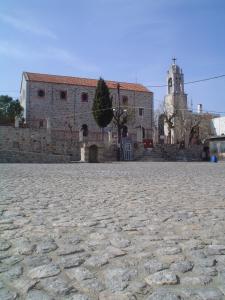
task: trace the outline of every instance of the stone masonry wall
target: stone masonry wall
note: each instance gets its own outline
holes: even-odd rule
[[[91,131],[101,132],[95,121],[92,114],[92,106],[95,92],[95,88],[91,87],[67,85],[65,84],[53,84],[42,82],[31,82],[27,81],[28,85],[22,84],[21,95],[20,99],[22,104],[24,103],[23,97],[27,94],[26,106],[27,122],[34,127],[39,127],[41,119],[43,122],[43,126],[46,127],[47,118],[50,122],[52,129],[63,129],[70,124],[73,130],[78,131],[83,124],[87,124]],[[146,128],[146,138],[151,138],[152,134],[153,104],[153,94],[149,92],[138,92],[125,90],[121,90],[121,106],[122,104],[122,96],[128,96],[128,111],[132,106],[133,110],[131,121],[127,124],[129,133],[136,137],[137,129],[139,126]],[[115,89],[110,90],[115,107],[118,101],[117,90]],[[83,92],[88,93],[88,102],[82,102],[81,97]],[[60,91],[67,91],[67,100],[60,99]],[[42,89],[46,92],[44,97],[38,97],[38,89]],[[139,108],[144,108],[144,116],[139,116]],[[108,127],[112,127],[111,123]]]
[[[56,161],[68,161],[68,156],[72,160],[76,161],[80,160],[80,149],[79,142],[71,136],[65,134],[60,136],[57,132],[51,131],[44,129],[18,128],[16,128],[9,126],[0,126],[0,152],[1,150],[0,156],[5,157],[5,151],[14,151],[11,154],[18,157],[20,156],[23,161],[25,161],[23,153],[27,153],[27,158],[30,162],[32,154],[35,162],[40,158],[40,162],[49,160],[52,161],[53,159],[50,155],[58,155],[65,156],[65,158],[60,158],[55,156]],[[42,155],[34,155],[36,153],[40,154]]]

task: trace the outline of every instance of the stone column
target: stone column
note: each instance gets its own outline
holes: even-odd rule
[[[15,128],[19,128],[19,124],[20,118],[16,116],[15,119]]]
[[[111,144],[112,144],[112,131],[108,131],[108,143]]]

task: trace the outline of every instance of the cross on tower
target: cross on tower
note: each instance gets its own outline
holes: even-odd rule
[[[173,61],[174,66],[176,64],[176,60],[177,60],[174,56],[172,59]]]

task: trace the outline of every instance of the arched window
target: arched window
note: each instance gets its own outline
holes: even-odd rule
[[[84,102],[88,102],[88,93],[84,92],[81,94],[81,101]]]
[[[142,127],[142,138],[145,139],[145,129],[146,128]]]
[[[171,93],[172,89],[172,78],[169,78],[168,83],[168,93]]]
[[[81,128],[82,132],[83,132],[83,136],[86,137],[88,136],[88,125],[87,124],[83,124]]]
[[[39,89],[38,92],[38,96],[40,97],[44,97],[45,95],[45,91],[43,89]]]
[[[65,91],[60,91],[60,99],[65,100],[66,100],[67,96],[67,92]]]
[[[128,97],[126,96],[122,96],[122,101],[123,105],[127,105],[128,103]]]

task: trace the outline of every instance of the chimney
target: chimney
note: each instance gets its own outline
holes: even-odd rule
[[[202,104],[198,104],[197,107],[197,112],[198,114],[202,114],[203,110],[203,108]]]

